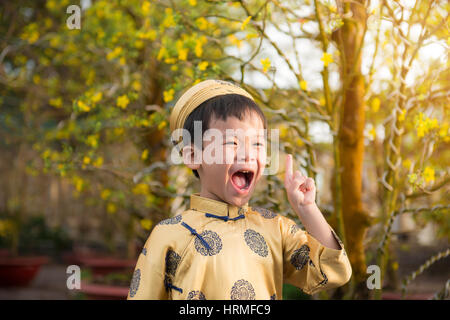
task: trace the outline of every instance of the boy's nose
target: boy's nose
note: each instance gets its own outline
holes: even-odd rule
[[[256,160],[256,153],[257,155],[255,148],[252,148],[250,143],[248,142],[249,143],[241,144],[240,148],[238,148],[237,157],[238,162],[252,162]]]

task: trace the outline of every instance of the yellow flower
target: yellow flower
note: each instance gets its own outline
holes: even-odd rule
[[[114,131],[114,135],[119,136],[123,135],[124,133],[124,128],[115,128]]]
[[[120,55],[122,51],[122,48],[120,47],[116,47],[115,49],[107,54],[107,60],[109,60],[109,61],[114,59]]]
[[[89,135],[86,140],[86,144],[94,148],[97,148],[98,146],[98,135]]]
[[[411,160],[407,159],[403,161],[402,164],[406,169],[410,169],[410,168],[412,164]]]
[[[84,156],[83,160],[83,164],[87,165],[90,164],[91,160],[90,157],[86,156]]]
[[[279,130],[279,136],[281,139],[285,139],[286,138],[289,131],[288,127],[284,125],[280,125]]]
[[[124,109],[128,106],[129,102],[129,100],[127,96],[125,95],[123,95],[117,98],[117,106],[123,109]]]
[[[376,97],[372,99],[371,106],[372,111],[375,113],[379,111],[381,102],[380,103],[380,99],[377,97]]]
[[[133,188],[132,192],[137,195],[143,194],[142,195],[148,194],[150,190],[148,185],[144,183],[139,183]]]
[[[195,0],[189,0],[189,4],[192,6],[196,6],[197,5],[197,1]]]
[[[436,118],[431,119],[431,118],[426,117],[421,111],[419,114],[415,116],[414,121],[415,126],[417,131],[417,135],[419,138],[424,136],[426,134],[431,130],[439,128],[438,122]]]
[[[61,108],[62,106],[62,100],[59,96],[58,98],[53,98],[49,100],[49,104],[54,107],[57,108]]]
[[[145,43],[141,40],[136,40],[134,44],[137,49],[139,49],[143,48],[144,44]]]
[[[160,130],[164,128],[165,126],[166,128],[167,122],[165,121],[163,121],[158,124],[158,129]]]
[[[39,75],[38,76],[37,74],[33,76],[33,81],[35,84],[39,84],[41,79]]]
[[[197,57],[201,57],[203,53],[203,46],[207,41],[207,39],[204,35],[196,40],[195,48],[194,50],[195,54]]]
[[[119,60],[119,65],[124,66],[126,63],[126,59],[123,57],[122,56]]]
[[[38,27],[36,23],[32,23],[25,27],[25,31],[21,34],[20,38],[26,41],[31,44],[35,43],[39,38],[40,35],[38,31]]]
[[[146,160],[148,157],[149,152],[148,149],[147,149],[143,150],[143,151],[141,155],[141,159],[143,160]]]
[[[86,79],[86,83],[87,85],[91,85],[94,81],[95,79],[95,75],[96,75],[94,70],[90,70],[88,74]]]
[[[133,80],[132,87],[135,91],[140,91],[141,89],[141,83],[139,81],[135,80],[134,82]]]
[[[414,184],[417,180],[417,174],[413,173],[408,175],[408,179],[409,183]]]
[[[81,192],[83,188],[84,183],[83,179],[77,176],[73,177],[73,182],[75,187],[78,192]]]
[[[397,263],[396,261],[392,263],[392,266],[393,270],[398,270],[399,266],[398,261]]]
[[[399,122],[403,122],[405,119],[406,109],[402,109],[398,116],[398,120]]]
[[[301,80],[303,81],[300,81],[300,86],[301,90],[306,91],[308,86],[308,84],[305,80]]]
[[[105,190],[102,190],[101,194],[101,198],[104,200],[107,200],[111,195],[111,190],[107,189],[103,189]]]
[[[175,22],[172,8],[166,8],[165,11],[166,16],[161,24],[163,27],[167,27],[168,28],[174,26],[175,26]]]
[[[369,132],[369,135],[373,141],[376,137],[376,131],[374,127],[372,127]]]
[[[188,48],[183,48],[179,50],[179,52],[178,59],[184,61],[186,61],[187,60],[188,52],[189,51]]]
[[[253,16],[248,16],[243,22],[241,26],[241,30],[244,30],[247,25],[251,19],[252,17]]]
[[[95,103],[99,102],[102,98],[102,92],[100,92],[96,93],[96,94],[92,96],[91,100],[94,104]]]
[[[433,168],[427,166],[424,170],[422,174],[424,178],[427,183],[435,180],[435,172]]]
[[[176,60],[175,58],[166,58],[165,61],[165,63],[169,64],[173,64],[177,61]]]
[[[432,130],[433,129],[439,128],[438,122],[436,118],[432,118],[434,119],[427,118],[427,122],[426,122],[428,129]]]
[[[329,63],[332,63],[334,61],[332,55],[328,53],[324,52],[322,57],[321,60],[322,61],[323,61],[325,67],[328,67]]]
[[[117,210],[117,208],[115,204],[110,202],[107,205],[107,213],[112,214],[114,214]]]
[[[147,230],[151,230],[150,229],[153,224],[152,220],[148,219],[142,219],[141,218],[140,223],[143,229]]]
[[[209,24],[207,20],[203,17],[202,17],[195,19],[196,24],[200,30],[205,30],[207,29]]]
[[[228,36],[228,40],[231,41],[229,42],[235,45],[239,48],[242,46],[242,40],[238,39],[234,34]]]
[[[82,101],[78,101],[77,103],[78,107],[80,110],[80,111],[84,112],[88,112],[92,109],[90,107],[83,102]]]
[[[319,105],[321,106],[325,106],[326,101],[324,97],[321,97],[319,100]]]
[[[199,70],[203,71],[208,67],[209,63],[208,61],[204,61],[202,62],[198,65],[199,69]]]
[[[165,102],[169,102],[169,101],[173,100],[174,90],[173,88],[169,90],[163,92],[163,97]]]
[[[265,58],[267,59],[261,59],[260,61],[263,67],[263,72],[266,73],[269,69],[271,65],[271,62],[269,58]]]
[[[142,12],[144,15],[148,15],[150,13],[151,9],[151,5],[149,1],[144,1],[141,7]]]
[[[98,157],[93,164],[96,167],[100,167],[102,166],[104,161],[103,157]]]
[[[443,123],[445,124],[442,124],[440,129],[439,132],[439,137],[443,139],[447,138],[448,136],[448,132],[449,124],[447,123]]]

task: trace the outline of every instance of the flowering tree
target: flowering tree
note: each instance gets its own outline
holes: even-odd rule
[[[334,291],[335,297],[367,297],[366,278],[367,261],[376,261],[383,269],[395,269],[389,254],[392,221],[398,214],[416,211],[418,219],[440,222],[440,236],[449,237],[448,201],[442,197],[449,181],[448,174],[448,103],[448,4],[444,1],[352,1],[192,1],[93,1],[81,10],[80,29],[70,29],[67,25],[69,0],[6,3],[1,9],[1,107],[0,127],[6,161],[1,170],[6,173],[12,160],[20,164],[19,169],[31,176],[51,175],[73,184],[74,198],[94,213],[110,222],[109,238],[118,228],[127,238],[130,257],[134,255],[135,235],[145,239],[154,223],[183,208],[196,183],[186,168],[171,165],[167,122],[171,108],[183,90],[207,78],[235,81],[251,93],[264,109],[272,128],[280,130],[280,151],[292,153],[308,175],[319,182],[319,205],[344,241],[353,267],[353,282],[343,290]],[[291,214],[282,186],[283,172],[266,177],[266,186],[251,199],[255,204],[266,205],[271,200],[271,208],[283,214]],[[375,229],[375,238],[366,239],[368,228]],[[322,167],[327,165],[335,168],[329,176]],[[327,200],[325,186],[333,196]],[[8,189],[6,178],[1,188]],[[318,135],[317,128],[324,128]]]

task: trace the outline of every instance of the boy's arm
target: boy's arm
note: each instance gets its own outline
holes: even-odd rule
[[[167,247],[165,244],[164,233],[160,230],[160,226],[155,226],[150,236],[146,242],[137,262],[133,275],[127,299],[130,300],[164,300],[169,298],[164,284],[165,274],[165,258],[167,251]]]
[[[335,249],[324,246],[313,236],[308,232],[301,229],[290,219],[283,217],[279,219],[283,242],[283,269],[284,281],[300,288],[307,294],[314,294],[320,291],[341,286],[348,282],[352,273],[352,269],[343,245],[333,231],[331,231],[335,241],[339,242],[341,249]],[[332,230],[330,226],[327,227]]]
[[[293,209],[296,213],[307,231],[322,244],[328,248],[337,249],[342,249],[336,240],[332,233],[332,231],[315,202],[315,196],[316,192],[314,180],[303,176],[300,171],[293,172],[293,165],[292,156],[289,154],[286,159],[286,164],[285,185],[289,201]]]
[[[315,203],[313,204],[307,205],[300,208],[297,213],[302,223],[307,231],[316,239],[322,244],[327,247],[333,249],[340,250],[341,247],[335,237],[334,237],[331,229],[325,218],[323,216],[320,210]]]
[[[306,230],[298,232],[299,228],[294,226],[292,222],[282,223],[284,266],[285,281],[301,288],[308,294],[313,294],[319,291],[344,285],[350,279],[352,271],[351,266],[342,243],[327,222],[320,211],[315,202],[315,187],[314,180],[303,176],[300,171],[293,172],[292,156],[288,155],[286,161],[285,185],[289,201],[293,209],[299,217]]]

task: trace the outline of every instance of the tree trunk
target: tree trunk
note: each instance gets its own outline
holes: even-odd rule
[[[361,73],[361,48],[363,44],[366,15],[365,1],[361,0],[350,3],[346,2],[340,4],[345,14],[352,13],[351,18],[345,19],[342,27],[333,34],[333,39],[337,44],[340,50],[342,62],[341,77],[343,83],[342,94],[342,105],[340,106],[339,147],[341,166],[340,170],[342,185],[342,203],[347,251],[352,265],[356,298],[364,298],[367,294],[364,284],[367,278],[364,246],[363,242],[367,230],[370,225],[370,219],[362,204],[362,173],[364,149],[365,101],[364,97],[365,93],[364,79]]]

